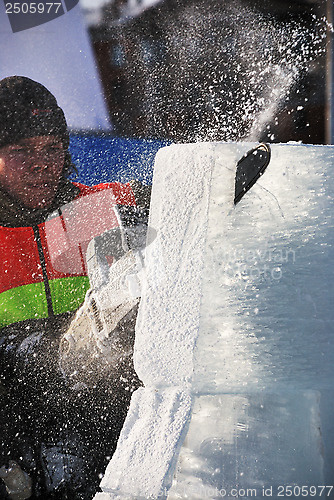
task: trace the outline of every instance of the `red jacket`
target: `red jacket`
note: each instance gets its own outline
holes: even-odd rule
[[[61,234],[56,231],[64,227],[65,217],[60,210],[50,220],[34,226],[20,227],[0,227],[0,328],[21,321],[29,319],[47,318],[77,309],[83,301],[89,284],[83,256],[89,239],[108,228],[103,226],[110,209],[110,204],[105,202],[105,206],[100,211],[99,219],[95,221],[86,202],[87,196],[98,192],[113,193],[116,204],[129,205],[135,205],[135,199],[130,186],[117,183],[102,184],[92,187],[88,187],[81,184],[74,183],[80,190],[79,196],[73,201],[84,200],[84,205],[88,211],[82,221],[77,224],[77,233],[67,249],[67,253],[63,252],[64,244],[68,244],[68,232],[66,227]],[[66,255],[67,261],[61,258]],[[77,205],[79,211],[82,206]],[[67,243],[63,241],[65,235]]]

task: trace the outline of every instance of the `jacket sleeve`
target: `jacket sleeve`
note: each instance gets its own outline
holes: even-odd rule
[[[123,184],[119,182],[115,182],[111,183],[101,183],[91,187],[78,183],[72,183],[79,187],[81,196],[89,195],[90,194],[107,189],[111,189],[112,190],[118,204],[122,205],[126,205],[135,206],[136,204],[135,196],[130,183]]]

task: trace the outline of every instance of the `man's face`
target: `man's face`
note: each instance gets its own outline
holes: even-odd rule
[[[23,139],[16,144],[5,146],[0,149],[0,184],[5,191],[27,208],[36,209],[48,208],[54,199],[59,183],[64,165],[65,153],[62,142],[59,137],[53,136],[41,136],[25,139]]]

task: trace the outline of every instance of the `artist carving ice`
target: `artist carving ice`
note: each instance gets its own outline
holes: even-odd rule
[[[334,182],[332,174],[334,147],[272,144],[272,157],[265,173],[235,207],[234,202],[235,172],[237,161],[253,145],[209,143],[204,144],[170,146],[159,151],[156,161],[149,226],[157,230],[156,239],[146,248],[146,282],[143,290],[136,330],[135,367],[145,386],[135,393],[117,450],[102,482],[103,493],[95,495],[97,499],[124,498],[232,498],[233,492],[251,489],[261,497],[272,488],[274,498],[280,486],[329,486],[334,475],[333,437],[334,289],[332,282],[334,252],[333,203]]]

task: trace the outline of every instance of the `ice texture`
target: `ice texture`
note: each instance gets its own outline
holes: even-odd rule
[[[176,478],[168,496],[169,500],[183,499],[232,498],[238,496],[233,492],[239,492],[239,497],[263,498],[262,489],[273,488],[273,497],[277,499],[280,486],[296,485],[307,486],[324,484],[323,467],[323,457],[321,453],[320,417],[318,409],[319,395],[314,391],[308,391],[304,393],[282,392],[274,394],[260,391],[251,395],[231,394],[209,395],[195,397],[189,430],[180,452],[177,467]]]
[[[193,383],[197,391],[207,393],[273,390],[283,385],[303,389],[333,387],[334,342],[333,331],[334,320],[333,299],[334,242],[333,219],[334,207],[333,198],[334,188],[333,169],[334,151],[332,147],[285,145],[273,145],[271,161],[266,172],[233,210],[225,218],[226,202],[220,191],[221,169],[216,164],[211,179],[217,193],[211,192],[202,286],[203,298],[200,313],[200,333],[194,359],[195,371]]]
[[[148,241],[145,258],[146,278],[136,329],[135,366],[139,376],[146,386],[162,387],[169,386],[190,386],[193,372],[193,355],[200,317],[201,288],[208,217],[208,212],[212,171],[215,163],[215,144],[204,146],[194,144],[167,147],[160,150],[156,158],[151,204],[153,209],[150,213]],[[232,171],[229,181],[232,188],[234,175]]]
[[[297,486],[292,498],[300,496],[299,487],[312,488],[327,484],[326,497],[334,495],[329,488],[334,477],[333,368],[334,359],[333,214],[333,169],[334,147],[293,144],[272,145],[272,159],[264,174],[238,204],[233,206],[236,161],[253,146],[246,143],[199,143],[164,147],[156,157],[147,247],[145,256],[146,274],[136,328],[135,367],[144,384],[134,395],[116,452],[109,465],[101,485],[104,492],[96,499],[191,498],[279,497],[280,487]]]
[[[173,472],[177,456],[176,451],[180,438],[184,431],[184,422],[188,420],[191,408],[191,396],[184,391],[172,387],[161,391],[151,388],[140,388],[134,394],[131,401],[131,408],[122,431],[118,446],[113,458],[106,471],[106,475],[101,484],[103,491],[112,493],[111,498],[115,498],[114,494],[136,499],[154,497],[158,497],[166,484],[170,484],[171,480],[170,476]]]

